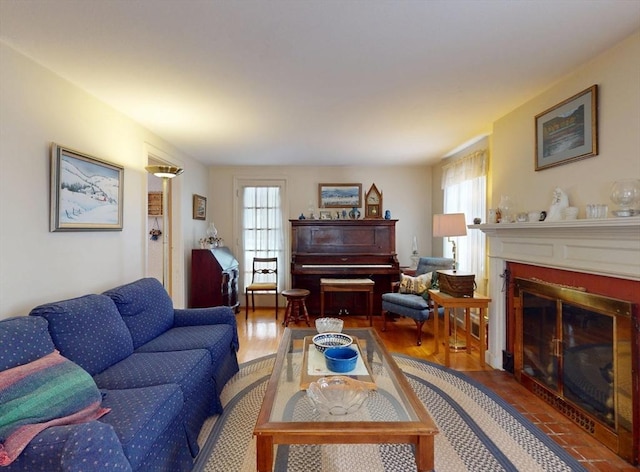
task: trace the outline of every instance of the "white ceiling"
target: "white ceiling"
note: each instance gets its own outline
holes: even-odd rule
[[[640,0],[430,0],[415,1],[343,0],[135,0],[0,0],[0,39],[125,114],[203,163],[242,165],[359,165],[434,162],[468,140],[491,131],[491,123],[536,95],[582,63],[640,29]]]

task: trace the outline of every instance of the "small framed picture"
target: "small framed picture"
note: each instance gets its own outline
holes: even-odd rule
[[[331,211],[325,210],[320,210],[319,212],[319,216],[321,220],[331,220],[332,218],[332,216]]]
[[[206,197],[195,194],[193,196],[193,219],[200,220],[206,220],[206,211],[207,201]]]
[[[53,143],[51,153],[50,231],[123,231],[123,185],[124,171],[123,167]]]
[[[319,208],[352,208],[361,206],[362,198],[362,184],[354,183],[321,183],[319,186]]]
[[[573,96],[536,116],[535,121],[536,140],[535,171],[541,170],[597,155],[598,151],[597,126],[597,98],[598,86],[594,85],[589,88]]]

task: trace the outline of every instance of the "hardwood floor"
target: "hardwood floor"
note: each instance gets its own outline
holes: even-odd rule
[[[495,392],[512,405],[577,459],[589,471],[636,471],[639,469],[626,462],[572,423],[564,416],[553,409],[516,382],[510,374],[487,367],[480,367],[477,346],[472,346],[471,356],[465,351],[451,352],[450,359],[451,367],[482,383]],[[273,308],[256,308],[255,312],[249,312],[249,318],[245,321],[244,308],[237,316],[240,345],[238,356],[239,362],[246,362],[266,355],[275,353],[283,333],[284,308],[280,310],[276,321]],[[444,352],[442,347],[438,356],[433,355],[433,337],[431,333],[432,325],[429,321],[423,329],[422,346],[416,346],[416,328],[412,320],[401,318],[391,323],[387,323],[387,331],[382,333],[382,320],[378,317],[374,317],[374,327],[378,332],[390,352],[404,354],[440,364],[444,364]],[[369,324],[364,316],[350,316],[344,318],[345,327],[365,327]],[[296,326],[305,326],[299,322]]]

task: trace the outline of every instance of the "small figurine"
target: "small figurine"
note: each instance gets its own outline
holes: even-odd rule
[[[546,221],[559,221],[563,219],[563,210],[569,206],[569,201],[568,197],[564,191],[558,187],[554,191],[552,203],[546,217]]]

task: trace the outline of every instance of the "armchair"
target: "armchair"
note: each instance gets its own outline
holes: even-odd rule
[[[412,318],[416,324],[417,330],[417,345],[421,346],[422,328],[423,324],[428,320],[433,309],[431,301],[427,297],[427,289],[432,287],[437,282],[436,275],[436,270],[451,269],[453,264],[453,259],[447,258],[420,257],[416,271],[415,278],[411,279],[403,275],[400,283],[397,288],[401,291],[382,294],[382,312],[383,326],[382,330],[386,332],[386,325],[387,317],[389,313]],[[432,273],[431,279],[425,287],[421,282],[419,276]],[[416,283],[403,283],[405,282],[418,282]],[[428,277],[424,277],[421,279],[428,279]]]

